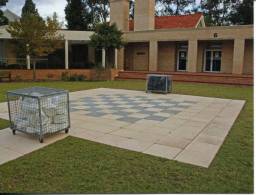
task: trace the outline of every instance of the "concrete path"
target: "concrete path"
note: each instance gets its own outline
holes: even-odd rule
[[[245,101],[214,98],[191,96],[172,94],[165,95],[157,94],[146,94],[145,92],[124,90],[106,89],[98,89],[74,92],[70,94],[71,106],[71,126],[70,135],[81,138],[117,147],[187,163],[204,167],[209,167],[211,163],[244,105]],[[46,139],[44,144],[40,144],[37,139],[31,138],[27,135],[19,134],[14,137],[9,129],[0,131],[0,153],[5,154],[0,156],[0,164],[16,158],[30,152],[43,147],[57,140],[63,139],[66,135],[62,133]],[[5,103],[0,105],[0,118],[8,118],[7,107]]]
[[[38,139],[34,137],[18,132],[14,136],[12,133],[11,129],[7,128],[8,129],[0,130],[0,164],[3,164],[11,160],[17,159],[18,158],[26,154],[27,154],[51,144],[68,136],[67,134],[63,133],[59,133],[55,135],[49,137],[45,139],[44,143],[39,143]]]

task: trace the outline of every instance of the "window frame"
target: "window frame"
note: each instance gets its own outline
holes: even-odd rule
[[[205,49],[204,54],[204,61],[203,72],[210,73],[219,73],[221,72],[222,60],[222,50],[220,49]],[[213,55],[214,51],[221,52],[221,56],[220,61],[221,62],[220,65],[220,70],[218,71],[213,71]],[[210,51],[211,53],[211,60],[210,67],[210,71],[207,71],[206,68],[206,55],[207,51]]]
[[[179,72],[186,72],[187,70],[188,55],[188,50],[184,48],[185,49],[178,49],[177,51],[177,55],[176,70]],[[180,70],[179,67],[179,63],[180,57],[179,53],[183,51],[184,52],[186,52],[186,69],[184,70]]]

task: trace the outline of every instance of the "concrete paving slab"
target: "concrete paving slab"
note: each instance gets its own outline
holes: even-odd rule
[[[81,138],[121,148],[144,153],[195,165],[205,167],[209,167],[216,154],[244,105],[245,101],[175,94],[147,94],[142,91],[136,91],[128,90],[99,88],[97,89],[74,92],[70,93],[71,107],[71,126],[70,135]],[[25,154],[43,147],[67,136],[66,134],[61,133],[50,137],[46,139],[44,144],[40,144],[36,138],[20,133],[13,137],[10,129],[0,131],[0,154],[0,164],[19,157]],[[0,117],[8,119],[8,108],[6,103],[0,103]]]
[[[143,153],[152,155],[165,158],[170,159],[174,159],[175,156],[180,152],[181,152],[181,149],[168,146],[166,146],[158,144],[153,144],[153,145],[144,151],[143,152]]]

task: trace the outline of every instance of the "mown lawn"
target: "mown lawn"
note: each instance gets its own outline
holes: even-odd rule
[[[36,192],[103,193],[173,193],[177,192],[188,193],[253,193],[253,87],[230,86],[207,84],[179,83],[174,83],[174,93],[204,96],[238,99],[242,99],[247,101],[245,106],[212,164],[208,169],[198,167],[173,161],[108,146],[72,137],[70,137],[13,161],[0,166],[0,192]],[[108,82],[56,82],[34,83],[0,83],[0,101],[5,101],[5,93],[7,90],[32,86],[44,86],[62,88],[68,89],[72,91],[102,87],[143,90],[145,86],[145,82],[141,81],[112,81]],[[9,124],[0,119],[0,127],[4,128]]]

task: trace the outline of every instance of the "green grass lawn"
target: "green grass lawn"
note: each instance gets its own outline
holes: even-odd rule
[[[139,153],[116,148],[72,137],[69,137],[46,147],[42,149],[0,166],[0,192],[43,192],[98,193],[173,193],[177,192],[190,193],[253,193],[253,88],[249,87],[206,84],[182,83],[174,83],[174,93],[224,98],[241,99],[247,101],[245,106],[220,150],[210,167],[207,169]],[[7,90],[32,86],[42,86],[62,88],[68,89],[72,91],[102,87],[143,90],[145,86],[145,82],[141,81],[110,81],[108,82],[56,82],[34,83],[1,83],[0,96],[0,101],[5,101],[5,94]],[[0,120],[0,127],[3,128],[8,125],[5,120]]]

